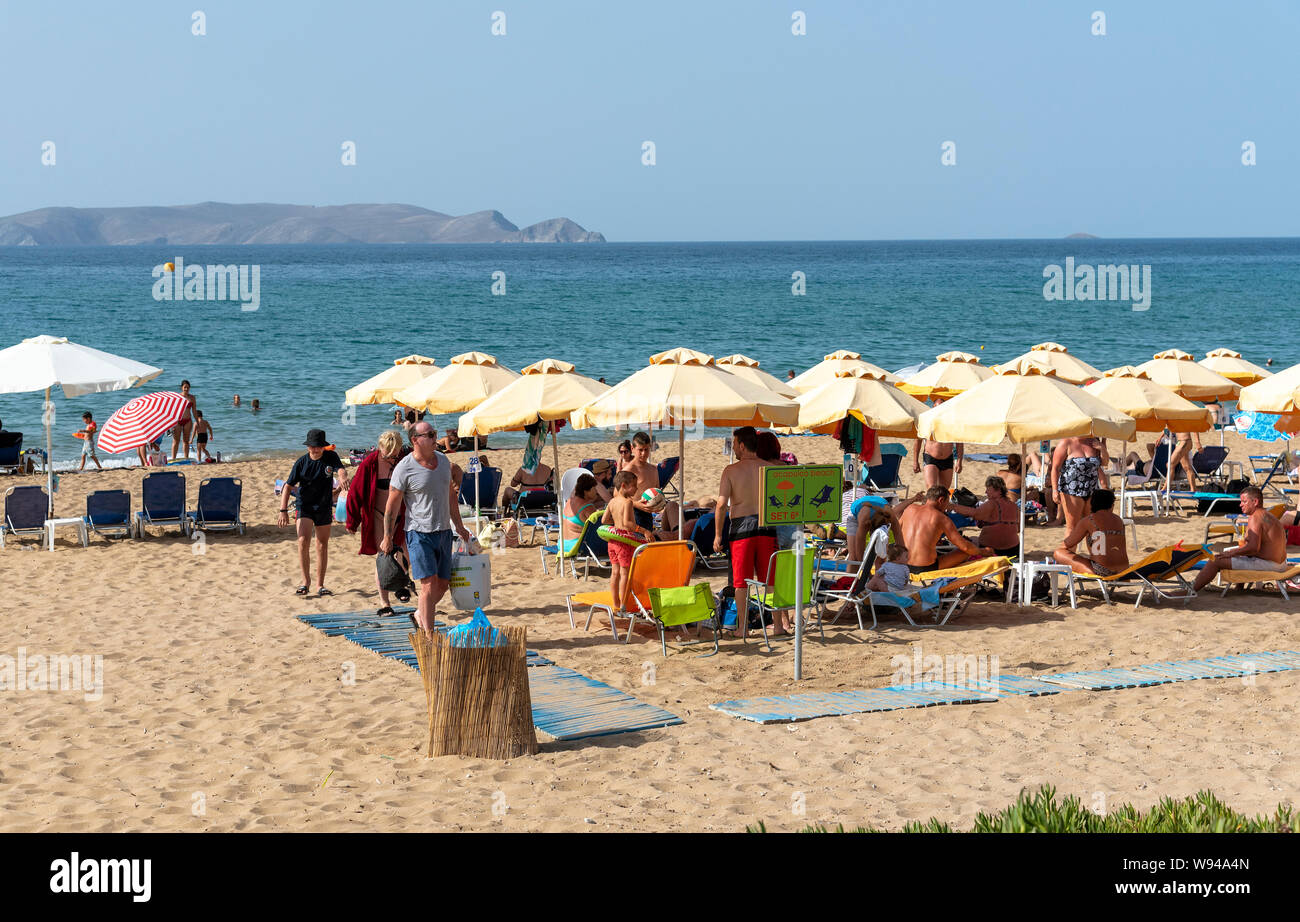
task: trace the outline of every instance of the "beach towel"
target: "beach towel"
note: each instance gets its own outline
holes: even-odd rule
[[[545,445],[546,435],[545,427],[538,423],[528,427],[529,440],[524,451],[523,460],[521,467],[525,472],[531,474],[535,472],[541,460],[542,452]]]

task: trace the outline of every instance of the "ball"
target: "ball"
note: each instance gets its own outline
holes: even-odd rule
[[[663,494],[659,489],[653,488],[649,488],[641,494],[641,499],[651,511],[657,511],[663,507],[666,501]]]

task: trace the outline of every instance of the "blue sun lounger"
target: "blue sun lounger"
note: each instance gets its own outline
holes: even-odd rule
[[[105,537],[128,537],[132,535],[130,508],[130,493],[125,490],[100,490],[88,494],[86,498],[86,513],[83,518],[89,530]]]
[[[184,475],[178,472],[161,471],[146,475],[142,482],[142,509],[135,512],[134,523],[137,537],[145,537],[147,526],[177,526],[183,536],[187,532],[187,522],[185,517],[186,487]]]

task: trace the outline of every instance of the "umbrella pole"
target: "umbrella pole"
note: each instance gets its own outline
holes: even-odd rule
[[[474,434],[474,461],[476,465],[475,475],[475,526],[476,538],[481,529],[480,516],[480,474],[481,464],[479,461],[479,454],[477,433]]]
[[[50,389],[48,386],[45,390],[45,400],[43,410],[43,415],[45,424],[46,444],[46,455],[45,464],[47,476],[47,487],[48,501],[47,518],[53,518],[53,495],[54,491],[53,484],[52,461],[52,406],[50,396]]]
[[[1026,603],[1027,592],[1025,584],[1025,556],[1024,551],[1025,529],[1025,506],[1024,485],[1022,481],[1022,490],[1019,515],[1019,543],[1018,548],[1019,554],[1017,575],[1019,595],[1018,604],[1022,606]]]
[[[553,469],[552,474],[554,491],[556,496],[557,508],[557,521],[560,523],[561,529],[560,537],[562,546],[562,521],[563,511],[560,507],[560,475],[558,457],[557,430],[554,422],[547,424],[552,427],[551,431],[553,452]]]
[[[685,498],[684,475],[684,422],[680,422],[679,427],[679,503],[678,530],[679,540],[684,540],[684,508]]]

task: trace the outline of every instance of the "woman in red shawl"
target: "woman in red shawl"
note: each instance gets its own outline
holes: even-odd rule
[[[346,528],[351,533],[361,532],[361,555],[375,556],[378,552],[383,528],[384,509],[387,502],[390,478],[397,463],[407,452],[400,435],[395,430],[386,430],[378,437],[378,448],[365,456],[359,463],[351,480],[346,501]],[[394,538],[395,546],[405,547],[404,508],[398,514]],[[380,585],[379,589],[382,605],[376,613],[380,616],[393,614],[388,592]],[[378,571],[375,579],[378,586]]]

